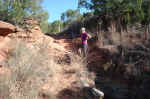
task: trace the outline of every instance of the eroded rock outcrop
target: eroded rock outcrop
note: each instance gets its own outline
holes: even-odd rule
[[[0,22],[0,61],[1,61],[7,58],[8,50],[11,49],[12,49],[12,47],[15,47],[15,44],[12,44],[12,40],[21,40],[27,43],[28,46],[32,48],[36,45],[40,44],[50,49],[53,49],[48,53],[51,55],[55,56],[59,56],[63,57],[64,54],[69,50],[71,50],[71,41],[69,41],[65,39],[62,38],[58,39],[53,38],[49,36],[44,35],[44,32],[43,34],[40,28],[40,25],[38,21],[32,18],[26,18],[28,19],[24,19],[24,24],[22,24],[21,28],[17,26],[12,25],[12,24],[1,21]],[[11,48],[10,47],[11,44]]]
[[[1,21],[0,22],[0,36],[7,36],[7,35],[16,31],[16,27],[14,25]]]
[[[40,26],[36,20],[32,19],[27,19],[25,20],[25,24],[24,28],[22,25],[23,28],[20,28],[9,23],[8,23],[1,21],[0,22],[0,62],[7,58],[9,50],[13,47],[15,48],[16,45],[13,43],[11,42],[13,41],[19,39],[17,40],[22,40],[26,42],[28,43],[26,44],[31,44],[28,46],[32,46],[34,44],[32,43],[38,42],[42,42],[43,44],[43,38],[45,38],[50,41],[51,40],[50,37],[45,37],[41,30],[40,31]]]
[[[7,56],[8,50],[8,44],[10,41],[10,37],[9,39],[8,35],[15,32],[16,31],[16,27],[14,25],[1,21],[0,22],[0,62],[4,60]]]

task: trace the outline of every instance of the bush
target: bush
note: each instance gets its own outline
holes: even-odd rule
[[[37,44],[36,48],[35,45],[32,49],[28,47],[26,43],[21,41],[16,41],[15,43],[16,47],[15,49],[10,51],[9,53],[9,57],[7,61],[5,61],[4,65],[11,70],[11,76],[6,79],[0,79],[0,95],[2,94],[8,97],[7,99],[38,99],[38,95],[41,88],[44,83],[52,76],[53,76],[56,70],[52,67],[55,66],[55,61],[54,63],[53,58],[48,56],[48,51],[46,47],[46,43],[45,45]],[[6,91],[6,92],[4,91],[5,89]],[[7,87],[7,91],[6,89]]]
[[[90,87],[92,87],[96,84],[94,82],[95,78],[95,77],[94,73],[88,71],[86,58],[82,57],[81,57],[77,55],[71,54],[73,55],[70,55],[71,60],[70,67],[68,67],[68,69],[70,72],[75,74],[77,78],[77,83],[78,83],[80,88],[84,88],[87,83]]]

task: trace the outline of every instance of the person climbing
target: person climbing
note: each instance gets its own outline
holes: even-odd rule
[[[88,33],[87,33],[85,28],[83,26],[81,29],[81,35],[82,47],[82,51],[85,57],[86,55],[87,57],[88,49],[88,41],[87,43],[88,37]]]

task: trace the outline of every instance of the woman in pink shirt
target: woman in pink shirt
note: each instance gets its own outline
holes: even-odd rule
[[[81,36],[82,44],[83,52],[84,56],[86,56],[88,51],[88,43],[87,42],[88,38],[88,34],[85,29],[84,27],[82,28],[81,29],[81,34],[82,32]]]

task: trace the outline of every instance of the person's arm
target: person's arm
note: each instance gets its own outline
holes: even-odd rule
[[[91,38],[92,38],[90,34],[87,34],[87,40]]]

